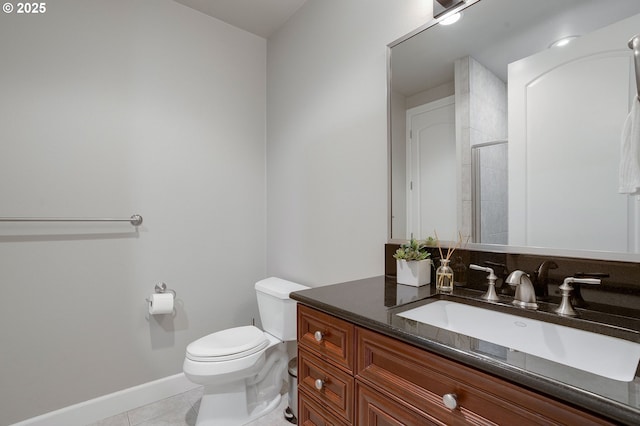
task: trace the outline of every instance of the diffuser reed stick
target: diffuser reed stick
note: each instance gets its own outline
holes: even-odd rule
[[[453,290],[453,271],[449,265],[450,259],[455,251],[462,246],[463,238],[461,232],[458,232],[458,239],[456,243],[447,247],[446,257],[444,256],[440,241],[436,231],[434,230],[436,241],[440,254],[441,266],[436,271],[436,288],[441,291],[449,292]],[[468,243],[469,236],[464,244]]]
[[[463,238],[462,234],[458,231],[458,239],[456,243],[452,246],[447,247],[447,252],[446,256],[444,256],[440,241],[436,231],[434,229],[434,234],[436,238],[437,247],[438,247],[441,259],[449,260],[455,251],[462,246]],[[468,243],[469,238],[468,236],[464,246]]]

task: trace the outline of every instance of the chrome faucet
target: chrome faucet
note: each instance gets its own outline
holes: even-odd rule
[[[551,260],[546,260],[540,264],[538,268],[534,273],[534,277],[533,282],[536,296],[541,297],[549,297],[548,286],[548,269],[557,269],[558,267],[557,263]]]
[[[529,275],[523,271],[517,270],[513,272],[506,278],[505,282],[515,288],[515,295],[512,303],[517,306],[528,309],[537,309],[538,305],[536,302],[536,296],[534,287]]]

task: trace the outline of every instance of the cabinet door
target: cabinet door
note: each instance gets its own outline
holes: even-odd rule
[[[312,399],[307,396],[304,392],[299,392],[298,397],[298,424],[302,426],[348,426],[348,423],[346,423],[330,413],[326,408],[323,408]]]
[[[347,422],[351,422],[353,418],[354,384],[354,380],[352,376],[317,357],[299,348],[298,355],[298,388],[323,405],[328,407]]]
[[[358,381],[379,389],[441,420],[449,425],[477,424],[484,425],[578,425],[582,426],[612,424],[607,421],[497,378],[396,340],[362,328],[357,328],[358,349],[356,377]],[[445,395],[448,402],[453,402],[453,409],[447,408],[444,403]]]
[[[299,345],[320,357],[329,361],[348,372],[352,374],[354,363],[354,326],[347,322],[328,315],[302,305],[298,304],[297,332]]]
[[[361,383],[356,383],[357,420],[355,424],[362,425],[391,426],[422,426],[437,425],[444,426],[445,424],[430,416],[420,413],[408,406],[388,397]]]

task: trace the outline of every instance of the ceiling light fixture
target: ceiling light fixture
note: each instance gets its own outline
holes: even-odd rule
[[[454,24],[460,20],[462,16],[462,12],[455,12],[457,13],[448,14],[442,17],[442,19],[438,22],[442,25],[446,25],[445,26]]]
[[[549,45],[549,48],[560,47],[566,46],[567,45],[573,40],[579,37],[580,36],[574,35],[570,36],[564,37],[556,41]]]

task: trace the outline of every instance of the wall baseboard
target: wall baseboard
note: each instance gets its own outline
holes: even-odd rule
[[[53,425],[84,426],[156,401],[186,392],[200,386],[191,382],[181,373],[174,375],[163,378],[92,399],[16,423],[12,426],[49,426]]]

